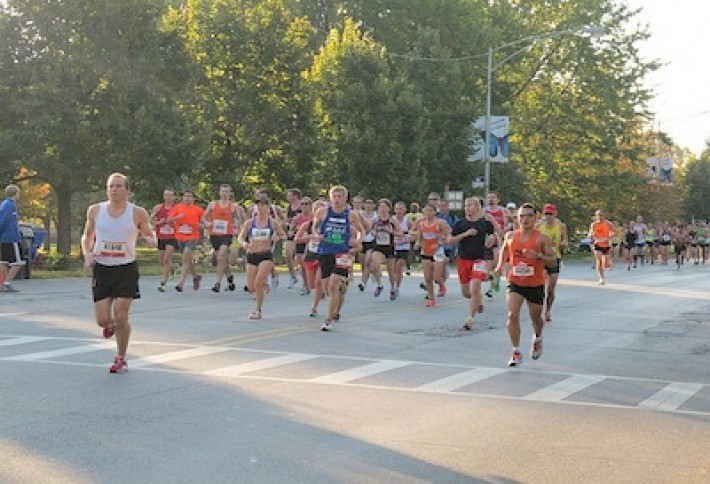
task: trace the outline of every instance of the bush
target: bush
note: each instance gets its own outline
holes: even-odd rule
[[[56,271],[69,269],[70,263],[69,258],[63,254],[59,253],[55,251],[52,251],[45,254],[44,259],[44,269],[50,271]]]

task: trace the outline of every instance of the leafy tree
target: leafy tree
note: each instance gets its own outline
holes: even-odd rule
[[[165,6],[164,0],[127,0],[120,2],[108,0],[48,0],[41,3],[29,0],[10,0],[1,6],[0,89],[4,120],[0,132],[1,160],[16,170],[25,166],[38,180],[50,183],[56,195],[58,216],[58,251],[69,255],[71,242],[72,195],[104,185],[109,172],[122,171],[132,177],[139,197],[141,188],[160,186],[188,168],[199,151],[200,132],[192,117],[187,117],[182,109],[186,92],[180,87],[190,75],[175,37],[159,29]]]

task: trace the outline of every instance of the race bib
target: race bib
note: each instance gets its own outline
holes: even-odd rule
[[[349,254],[347,253],[344,253],[340,254],[336,254],[335,257],[335,264],[337,268],[349,268],[351,265],[351,259]]]
[[[101,241],[99,245],[98,255],[105,257],[125,257],[127,252],[127,244],[124,242],[115,242]]]
[[[215,219],[212,223],[212,229],[213,233],[220,234],[227,234],[228,225],[228,221],[227,220]]]
[[[254,228],[252,231],[251,237],[253,241],[267,241],[270,239],[271,233],[270,229],[266,228],[262,229],[258,228]]]
[[[183,235],[188,235],[192,234],[193,230],[192,226],[187,224],[183,224],[185,225],[180,225],[178,229],[178,232]]]
[[[383,231],[378,231],[376,237],[376,244],[379,245],[390,245],[391,235],[390,233]]]
[[[440,261],[444,261],[446,256],[445,251],[443,247],[438,247],[433,257],[435,261],[440,262]]]
[[[159,229],[159,233],[163,235],[173,235],[175,231],[174,232],[174,227],[171,225],[161,225]]]
[[[319,242],[314,240],[312,240],[308,242],[307,248],[309,252],[317,253],[318,251],[319,246]]]
[[[671,238],[670,235],[666,234],[663,234],[662,239],[665,242],[670,242]]]
[[[523,264],[513,266],[512,271],[513,275],[517,277],[532,277],[535,273],[534,267]]]
[[[486,263],[481,261],[482,262],[475,262],[473,265],[473,271],[475,272],[486,273],[488,272],[488,268]]]

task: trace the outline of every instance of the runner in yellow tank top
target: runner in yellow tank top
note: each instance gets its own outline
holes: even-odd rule
[[[538,224],[538,229],[552,240],[554,246],[557,263],[555,267],[546,266],[546,271],[548,276],[546,286],[546,303],[544,317],[546,322],[551,322],[551,309],[555,299],[556,291],[556,287],[559,276],[562,253],[562,249],[568,247],[568,235],[566,225],[559,220],[556,216],[557,212],[555,205],[548,203],[543,206],[543,211],[544,219]]]

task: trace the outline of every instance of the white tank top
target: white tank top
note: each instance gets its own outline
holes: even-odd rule
[[[363,211],[361,214],[365,220],[369,221],[370,223],[374,225],[378,218],[377,216],[377,212],[373,212],[369,215]],[[362,239],[363,242],[373,242],[375,239],[374,233],[370,230],[367,230],[364,235]]]
[[[407,234],[409,227],[408,221],[405,216],[399,223],[400,229],[406,234],[403,236],[395,236],[395,250],[410,250],[411,246],[410,242],[408,240],[408,236]]]
[[[99,211],[96,221],[94,260],[101,265],[112,266],[124,265],[133,262],[136,257],[136,242],[138,234],[138,229],[134,220],[134,204],[128,202],[124,213],[118,218],[112,217],[108,212],[108,202],[101,202],[99,206]]]

